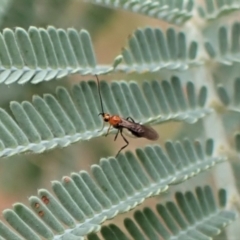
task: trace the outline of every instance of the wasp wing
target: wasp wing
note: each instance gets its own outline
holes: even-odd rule
[[[157,140],[159,137],[158,133],[151,127],[150,126],[142,125],[138,123],[132,122],[125,119],[122,119],[121,123],[118,124],[119,127],[125,128],[129,130],[135,137],[141,138],[142,137],[151,140]]]

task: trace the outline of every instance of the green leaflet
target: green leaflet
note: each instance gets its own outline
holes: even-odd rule
[[[239,94],[240,88],[240,78],[236,78],[233,83],[233,88],[232,93],[229,94],[229,90],[228,92],[225,87],[221,84],[220,83],[217,87],[217,92],[220,99],[224,106],[225,105],[229,111],[239,112],[240,110],[240,98]]]

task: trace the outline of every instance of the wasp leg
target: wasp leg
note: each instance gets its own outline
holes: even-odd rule
[[[112,125],[109,125],[109,127],[107,133],[106,132],[105,137],[109,134],[110,128],[111,130]]]
[[[102,130],[97,131],[100,132],[104,129],[104,124],[105,126],[104,121],[101,129]]]
[[[134,118],[128,117],[125,119],[129,121],[130,120],[134,123],[136,122],[132,119]]]
[[[117,157],[121,151],[129,145],[129,142],[128,141],[124,136],[122,132],[122,129],[119,130],[122,137],[126,144],[126,145],[123,146],[118,152],[116,156],[116,159]]]
[[[117,138],[120,130],[118,130],[115,136],[114,140],[115,142]]]

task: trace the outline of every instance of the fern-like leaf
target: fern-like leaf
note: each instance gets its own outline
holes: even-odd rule
[[[134,220],[127,218],[123,221],[127,232],[131,235],[131,239],[145,239],[145,236],[152,240],[165,239],[176,239],[180,240],[201,239],[211,239],[218,234],[237,217],[237,213],[233,211],[224,209],[225,205],[220,204],[226,202],[226,192],[223,188],[218,191],[218,198],[219,204],[216,204],[214,199],[213,190],[208,186],[203,187],[205,188],[197,187],[194,193],[189,191],[184,194],[178,191],[175,196],[176,200],[176,203],[171,201],[166,203],[165,205],[161,204],[156,204],[156,211],[148,207],[144,208],[143,211],[138,210],[134,214]],[[105,240],[114,240],[120,239],[127,240],[129,239],[124,232],[112,223],[111,225],[102,227],[101,234]],[[88,236],[88,240],[95,240],[99,239],[95,233]]]
[[[99,130],[102,126],[102,120],[97,114],[101,112],[97,88],[96,81],[83,82],[74,86],[71,95],[64,87],[58,87],[56,93],[57,97],[50,94],[45,94],[42,98],[38,96],[33,97],[32,103],[25,101],[21,103],[15,102],[11,102],[10,106],[14,119],[4,110],[0,108],[0,156],[10,156],[21,152],[28,151],[39,153],[57,146],[65,147],[74,142],[81,140],[85,140],[105,134],[107,127],[101,133]],[[197,94],[193,82],[186,83],[187,97],[184,91],[179,78],[173,77],[171,81],[163,81],[160,83],[157,81],[145,81],[141,89],[137,83],[133,81],[129,83],[124,81],[108,83],[104,81],[100,83],[105,111],[114,114],[118,114],[125,118],[130,116],[140,123],[158,124],[169,120],[184,121],[190,123],[194,123],[200,118],[211,112],[211,108],[205,107],[205,103],[207,99],[207,90],[205,86],[201,87]]]
[[[102,74],[113,70],[113,67],[109,66],[100,66],[96,64],[96,60],[90,36],[86,30],[82,30],[78,33],[75,29],[70,28],[66,31],[62,29],[57,29],[51,26],[46,29],[41,28],[31,27],[27,31],[21,28],[16,28],[14,32],[10,29],[4,29],[0,36],[0,83],[10,84],[16,82],[20,84],[30,82],[35,84],[41,82],[63,77],[70,74],[77,73],[84,75],[87,74]],[[114,66],[118,65],[119,58],[116,58]]]
[[[97,231],[101,228],[100,224],[107,220],[112,218],[121,213],[126,212],[143,202],[146,198],[156,195],[168,189],[169,185],[181,182],[209,168],[216,164],[226,160],[225,156],[213,156],[214,143],[211,139],[207,140],[205,144],[197,141],[193,143],[186,139],[182,142],[177,142],[173,143],[169,140],[166,144],[167,152],[166,154],[159,145],[148,146],[143,149],[136,149],[136,156],[132,153],[128,151],[125,155],[120,154],[118,158],[101,159],[99,165],[93,165],[91,169],[94,180],[85,170],[78,173],[72,173],[70,177],[63,177],[62,182],[56,181],[52,181],[52,188],[58,200],[48,191],[42,188],[38,192],[39,197],[31,196],[29,200],[32,210],[20,203],[14,204],[13,209],[4,210],[3,215],[6,220],[17,233],[0,221],[0,236],[7,238],[7,236],[18,236],[14,239],[21,239],[19,233],[26,239],[40,239],[40,236],[49,239],[74,239],[73,237],[83,237],[89,233]]]
[[[145,72],[147,71],[154,72],[164,68],[169,69],[173,69],[184,70],[192,66],[199,65],[203,63],[197,58],[198,48],[198,44],[196,41],[192,41],[187,45],[187,38],[184,32],[178,32],[173,28],[167,29],[165,34],[160,28],[153,29],[153,28],[148,27],[144,29],[139,29],[135,31],[133,35],[129,39],[127,48],[123,49],[122,54],[124,62],[124,65],[119,65],[118,69],[125,72],[130,72],[134,71],[141,72]]]
[[[211,58],[220,63],[227,65],[231,65],[235,62],[240,62],[240,41],[239,43],[240,37],[240,22],[236,22],[232,25],[231,30],[231,35],[228,34],[228,28],[225,26],[221,26],[218,31],[218,39],[217,37],[218,44],[207,41],[205,44],[205,48]]]
[[[198,9],[199,15],[203,18],[207,20],[212,20],[240,9],[240,4],[238,0],[205,0],[205,7],[199,6]]]
[[[109,0],[111,1],[105,0],[86,0],[84,1],[99,4],[105,6],[119,9],[121,8],[128,11],[134,12],[163,20],[177,25],[182,24],[191,18],[193,14],[194,2],[193,0],[171,0],[173,1],[165,0],[151,0],[147,1],[137,0]]]

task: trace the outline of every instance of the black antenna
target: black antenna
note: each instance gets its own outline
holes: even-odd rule
[[[104,114],[103,105],[101,94],[100,89],[100,83],[97,75],[95,75],[97,79],[98,87],[99,96],[101,105],[102,112],[100,113],[99,114],[99,115],[103,115]]]

